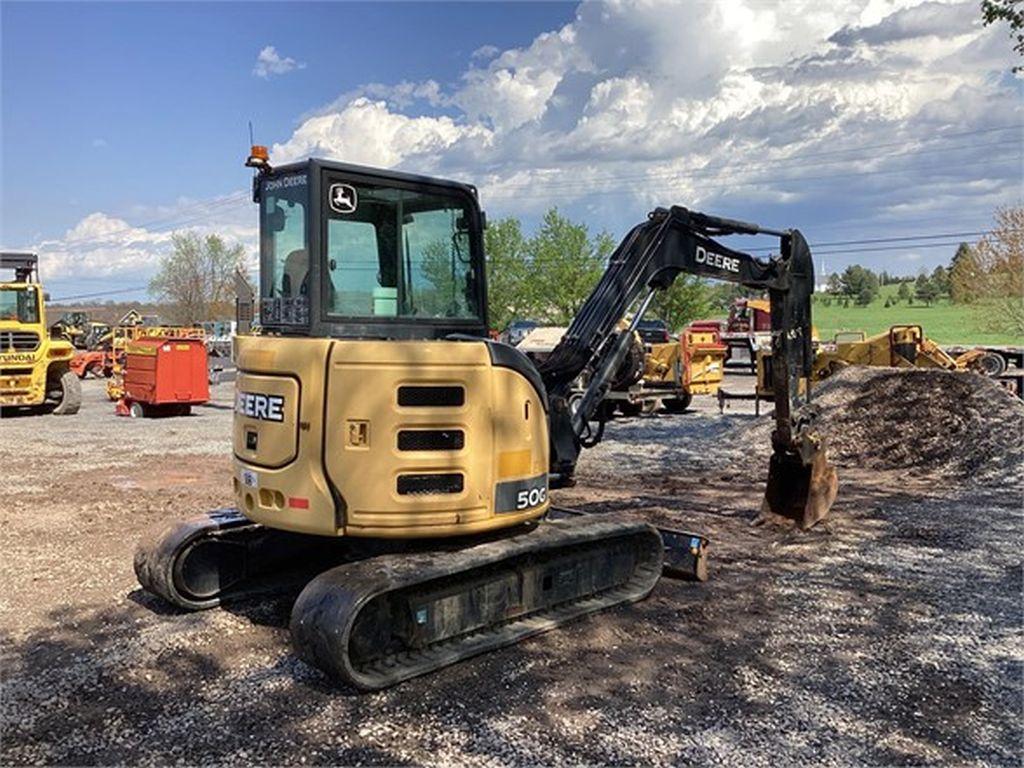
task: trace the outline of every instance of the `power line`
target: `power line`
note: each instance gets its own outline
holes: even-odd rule
[[[876,245],[876,247],[826,250],[815,250],[812,255],[819,256],[852,253],[867,253],[900,250],[955,246],[960,244],[959,239],[947,242],[920,243],[912,242],[908,245],[879,246],[876,244],[949,238],[990,234],[991,230],[978,230],[980,231],[943,233],[928,235],[906,236],[830,242],[826,243],[810,243],[810,247],[815,249],[832,246],[855,245]],[[52,301],[57,302],[124,294],[148,289],[148,285],[61,297]],[[773,250],[769,247],[760,248],[745,249],[751,251],[760,251]]]
[[[136,287],[90,293],[66,296],[51,300],[52,303],[57,303],[67,301],[90,298],[94,298],[114,295],[118,295],[135,292],[143,290],[148,290],[148,286],[136,286]]]
[[[900,250],[916,250],[928,248],[943,247],[952,247],[960,245],[960,241],[952,241],[948,242],[928,243],[907,245],[886,246],[818,251],[813,252],[813,256],[820,256],[851,253],[867,253]]]
[[[981,230],[977,231],[955,232],[927,235],[900,236],[896,237],[864,239],[860,240],[837,241],[817,243],[809,243],[809,247],[814,248],[837,246],[904,242],[908,241],[942,239],[947,238],[981,236],[991,234],[991,230]],[[772,250],[770,246],[760,247],[746,249],[752,251],[763,251]]]

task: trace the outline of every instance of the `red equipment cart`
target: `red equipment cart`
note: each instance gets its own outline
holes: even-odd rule
[[[207,353],[204,342],[200,339],[178,338],[139,338],[127,346],[124,373],[124,395],[116,405],[116,413],[133,417],[165,415],[188,415],[192,406],[205,403],[209,400]]]

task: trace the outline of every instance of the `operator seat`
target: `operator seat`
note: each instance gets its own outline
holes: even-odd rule
[[[281,292],[284,297],[290,297],[308,294],[308,272],[309,266],[307,249],[298,249],[290,252],[284,261],[284,273],[282,277]]]

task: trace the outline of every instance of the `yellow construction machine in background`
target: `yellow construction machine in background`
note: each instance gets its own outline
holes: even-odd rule
[[[862,332],[848,332],[837,334],[832,342],[818,345],[812,369],[812,381],[823,381],[847,366],[863,366],[937,369],[991,375],[993,352],[978,348],[968,350],[954,357],[925,336],[922,326],[913,324],[891,326],[888,331],[869,336]],[[770,350],[761,349],[757,356],[757,395],[771,397],[771,359]]]
[[[724,366],[729,351],[716,331],[708,329],[685,329],[676,341],[649,345],[645,358],[642,386],[648,398],[660,398],[662,406],[668,411],[674,413],[684,411],[689,405],[694,394],[716,394],[724,376]]]
[[[81,402],[81,390],[78,378],[69,368],[75,350],[70,342],[61,338],[52,338],[46,324],[45,301],[46,295],[38,278],[38,257],[35,253],[0,252],[0,271],[14,270],[14,281],[0,281],[0,408],[35,408],[48,403],[52,405],[51,413],[69,416],[78,412]]]
[[[814,378],[818,380],[825,379],[843,367],[850,365],[931,368],[955,371],[970,371],[986,374],[986,356],[993,354],[981,349],[971,349],[955,357],[948,354],[937,344],[926,337],[921,325],[894,325],[887,331],[868,337],[863,332],[838,334],[832,343],[821,347],[816,355],[813,371]]]
[[[723,379],[728,349],[717,330],[702,327],[685,329],[677,338],[665,342],[645,343],[635,332],[629,351],[601,405],[609,416],[617,410],[624,415],[631,417],[654,412],[661,406],[671,413],[680,413],[686,410],[695,394],[716,394]],[[565,327],[537,327],[528,332],[516,347],[536,362],[542,362],[563,337]],[[575,386],[574,402],[579,400],[588,383],[584,377]]]

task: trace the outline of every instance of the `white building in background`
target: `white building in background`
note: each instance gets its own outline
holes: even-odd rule
[[[820,263],[819,268],[815,269],[815,276],[816,282],[813,290],[817,293],[823,293],[827,292],[827,287],[829,275],[826,262],[823,258]]]

